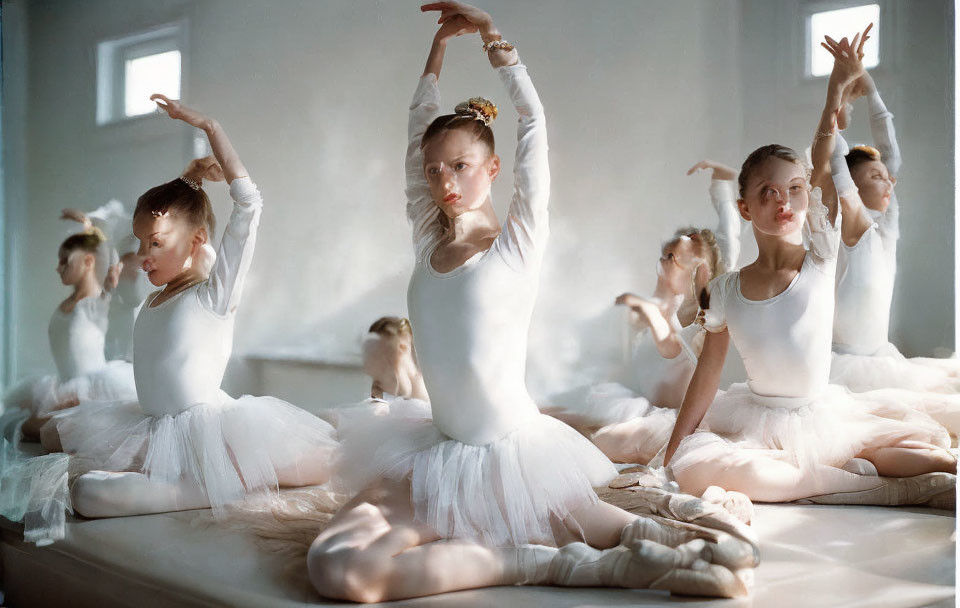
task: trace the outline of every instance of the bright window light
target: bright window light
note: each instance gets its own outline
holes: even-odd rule
[[[863,48],[864,55],[863,62],[865,67],[870,68],[877,66],[879,62],[879,27],[880,9],[878,4],[870,4],[848,8],[821,12],[811,15],[809,25],[810,35],[808,49],[810,72],[813,77],[829,75],[833,67],[833,56],[820,45],[826,35],[838,41],[845,36],[849,38],[865,28],[870,23],[874,24],[869,34],[869,38]]]
[[[161,93],[172,99],[179,99],[181,88],[181,54],[179,50],[173,50],[126,60],[124,68],[124,113],[128,117],[146,114],[155,110],[156,104],[148,98],[154,93]]]

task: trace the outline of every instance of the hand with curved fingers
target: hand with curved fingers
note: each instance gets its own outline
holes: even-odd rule
[[[172,100],[162,94],[153,94],[149,98],[156,103],[159,109],[165,112],[170,118],[183,121],[197,128],[203,129],[206,123],[211,119],[200,112],[184,106],[179,100]]]
[[[222,168],[213,155],[208,156],[192,160],[184,171],[183,176],[197,182],[204,181],[211,181],[213,182],[224,181],[225,177]]]
[[[425,4],[420,7],[422,12],[441,11],[438,20],[438,25],[460,16],[477,28],[485,42],[489,39],[500,35],[493,24],[492,17],[487,13],[475,7],[461,2],[451,1],[445,1]]]
[[[461,15],[457,15],[445,21],[444,21],[436,33],[435,38],[439,41],[446,42],[453,38],[468,34],[477,33],[479,28]]]
[[[866,72],[862,62],[864,43],[870,38],[868,34],[874,25],[870,23],[862,33],[857,33],[850,42],[845,36],[839,42],[825,35],[825,41],[820,44],[834,57],[834,67],[830,78],[845,88]]]
[[[703,159],[697,163],[687,171],[686,175],[690,176],[699,171],[712,170],[711,179],[727,181],[735,180],[737,176],[737,171],[731,167],[725,165],[721,163],[707,159]]]
[[[85,213],[76,209],[70,208],[65,208],[61,211],[61,215],[60,219],[78,222],[83,226],[84,230],[88,230],[92,227],[92,223]]]

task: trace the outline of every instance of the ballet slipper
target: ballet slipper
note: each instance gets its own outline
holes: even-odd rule
[[[718,486],[709,486],[700,497],[704,500],[719,505],[740,521],[748,525],[751,523],[754,515],[754,510],[752,501],[744,494],[734,491],[727,491]]]
[[[948,510],[956,510],[956,475],[942,472],[933,472],[912,477],[904,478],[878,477],[878,486],[871,489],[847,492],[839,492],[814,496],[794,502],[804,504],[867,505],[887,506],[910,505],[919,505]]]
[[[649,540],[668,547],[679,547],[698,539],[706,541],[706,558],[708,562],[718,564],[732,570],[756,567],[760,561],[758,548],[723,532],[686,525],[679,522],[652,517],[641,517],[625,527],[621,535],[621,544],[631,546],[642,540]]]
[[[703,540],[696,540],[676,548],[665,547],[654,542],[642,540],[630,546],[620,545],[611,549],[601,551],[582,543],[572,543],[561,548],[551,563],[548,578],[552,584],[563,586],[600,586],[666,590],[676,594],[721,597],[735,597],[746,595],[748,589],[733,572],[721,566],[709,563],[702,557],[709,553]]]
[[[868,460],[860,458],[853,458],[846,463],[840,469],[858,475],[873,476],[879,476],[878,472],[874,464]]]

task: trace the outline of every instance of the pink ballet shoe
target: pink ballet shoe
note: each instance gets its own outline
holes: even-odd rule
[[[715,597],[739,597],[747,594],[747,588],[743,581],[728,569],[709,562],[702,557],[710,555],[703,540],[696,540],[676,548],[666,547],[651,541],[639,541],[629,547],[622,545],[601,552],[583,543],[572,543],[561,548],[551,563],[548,579],[552,584],[563,586],[600,586],[666,590],[676,594]]]
[[[748,525],[751,523],[754,516],[754,509],[752,501],[744,494],[734,491],[727,491],[718,486],[709,486],[700,497],[704,500],[719,505],[740,521]]]
[[[888,506],[913,505],[948,510],[956,510],[956,475],[942,472],[935,472],[906,478],[878,477],[879,485],[873,489],[849,492],[841,492],[810,497],[796,502],[803,504],[867,505]]]
[[[653,541],[664,546],[677,548],[698,539],[706,542],[704,558],[710,563],[718,564],[734,571],[745,568],[751,568],[759,565],[760,559],[758,550],[750,544],[719,531],[703,531],[666,520],[655,519],[651,517],[641,517],[625,527],[621,535],[621,545],[633,546],[643,540]]]

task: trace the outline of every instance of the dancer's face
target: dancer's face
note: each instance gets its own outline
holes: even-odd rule
[[[174,213],[167,213],[158,217],[144,213],[135,218],[133,223],[134,235],[140,240],[140,247],[137,253],[143,260],[142,267],[151,283],[156,286],[166,285],[184,271],[192,267],[195,257],[200,251],[207,239],[205,229],[196,227]]]
[[[433,201],[451,219],[464,213],[478,209],[487,201],[492,183],[499,173],[500,159],[470,132],[463,129],[451,129],[440,132],[424,146],[424,170]]]
[[[63,284],[69,286],[74,286],[80,283],[87,273],[93,270],[95,263],[95,259],[94,255],[77,248],[69,251],[60,248],[58,255],[58,265],[56,270],[60,277]]]
[[[858,189],[860,196],[866,208],[877,211],[884,212],[888,207],[895,183],[895,179],[891,179],[886,167],[881,161],[872,160],[856,165],[850,173]]]
[[[809,195],[805,169],[800,164],[772,157],[756,168],[748,180],[743,197],[737,201],[742,218],[753,223],[755,229],[772,236],[786,236],[802,229],[809,203]]]

